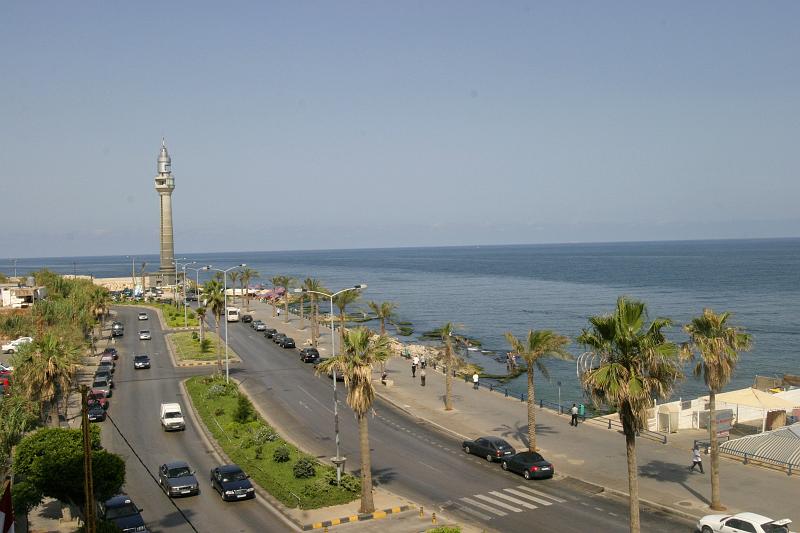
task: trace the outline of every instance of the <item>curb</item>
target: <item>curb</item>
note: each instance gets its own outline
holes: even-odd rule
[[[193,361],[191,362],[181,362],[174,365],[177,368],[187,367],[202,366],[216,366],[218,362],[214,361]],[[240,363],[241,361],[237,359],[229,359],[229,364]]]
[[[362,521],[383,519],[392,514],[396,514],[411,510],[411,506],[405,505],[403,506],[390,508],[366,514],[358,514],[314,523],[302,525],[301,527],[303,531],[325,528],[342,524]]]

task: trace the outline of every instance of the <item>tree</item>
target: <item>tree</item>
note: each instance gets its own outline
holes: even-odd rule
[[[377,319],[380,321],[380,335],[386,335],[386,322],[392,323],[395,317],[395,311],[397,306],[394,302],[386,301],[378,303],[371,300],[368,305],[375,314]]]
[[[460,361],[455,350],[454,343],[457,340],[454,333],[456,327],[452,322],[448,322],[438,330],[440,336],[443,343],[441,350],[442,360],[444,364],[445,384],[446,388],[445,395],[445,410],[453,410],[452,393],[452,388],[453,370]]]
[[[11,395],[0,400],[0,479],[4,479],[11,466],[10,459],[14,448],[20,441],[25,434],[35,428],[39,421],[39,404],[13,391]]]
[[[320,280],[313,278],[306,278],[303,283],[302,287],[307,290],[311,301],[312,323],[312,346],[317,347],[319,335],[319,294],[316,293],[330,294],[330,291],[324,286]]]
[[[344,342],[344,338],[346,319],[346,307],[360,298],[361,294],[359,290],[346,290],[348,291],[341,292],[333,297],[333,303],[339,309],[340,331],[340,338],[342,343]],[[332,330],[331,335],[335,334]]]
[[[709,435],[711,451],[711,477],[712,499],[710,507],[715,510],[725,510],[721,503],[719,477],[719,446],[717,427],[715,397],[730,380],[735,369],[741,351],[749,351],[752,345],[751,336],[735,326],[728,325],[728,320],[731,314],[727,312],[716,314],[710,309],[704,309],[703,314],[692,319],[690,323],[684,326],[684,330],[689,336],[689,342],[683,345],[682,350],[686,357],[696,361],[694,372],[695,377],[702,376],[709,391]]]
[[[196,310],[197,315],[199,324],[199,339],[201,346],[204,338],[204,328],[205,324],[204,322],[205,316],[207,312],[207,308],[203,306],[199,306]]]
[[[529,451],[533,452],[537,451],[536,440],[535,392],[534,374],[536,367],[546,379],[550,377],[543,360],[549,358],[564,360],[572,359],[571,355],[565,350],[565,346],[569,344],[570,340],[549,330],[530,330],[524,343],[510,332],[505,332],[505,337],[511,346],[513,351],[524,359],[527,365],[527,395]]]
[[[217,338],[221,340],[221,324],[223,315],[225,312],[225,304],[224,289],[222,284],[219,280],[213,279],[206,282],[204,286],[205,307],[211,310],[215,317],[216,321]],[[221,342],[217,342],[217,362],[218,372],[222,372]]]
[[[367,415],[374,402],[375,392],[372,382],[372,375],[374,366],[390,357],[390,345],[387,337],[374,335],[366,328],[360,327],[346,332],[341,353],[324,361],[317,366],[317,374],[333,371],[342,375],[348,392],[346,400],[356,416],[359,426],[359,439],[361,463],[361,498],[360,513],[372,513],[375,509],[372,495],[371,462]]]
[[[250,281],[256,279],[260,276],[259,272],[255,270],[248,267],[244,267],[241,271],[240,278],[242,285],[244,298],[245,298],[247,312],[250,310],[250,297],[248,289]]]
[[[283,296],[286,302],[286,319],[288,322],[288,287],[292,280],[294,279],[288,276],[279,275],[271,278],[271,280],[274,289],[283,288]],[[273,298],[272,302],[273,308],[273,318],[275,315],[275,311],[277,303],[278,298]]]
[[[21,440],[15,451],[13,468],[16,475],[23,479],[31,496],[50,497],[57,499],[64,503],[72,503],[85,508],[84,489],[83,441],[81,429],[45,428],[32,433]],[[101,501],[107,499],[120,492],[125,480],[125,463],[122,457],[102,449],[100,445],[100,432],[98,426],[92,426],[91,431],[92,463],[92,475],[95,497]]]
[[[80,360],[80,350],[77,345],[51,331],[45,330],[42,334],[20,349],[11,360],[15,370],[14,375],[16,386],[27,397],[40,403],[43,416],[49,412],[49,408],[62,398],[66,400],[76,376]]]
[[[231,281],[231,286],[233,291],[232,299],[235,306],[236,300],[236,281],[240,278],[240,274],[238,270],[234,270],[230,272],[229,271],[228,275]]]
[[[638,533],[640,529],[638,484],[636,456],[636,434],[646,428],[646,412],[653,404],[653,398],[662,399],[668,397],[678,379],[682,378],[678,346],[667,340],[662,330],[673,324],[667,318],[657,318],[646,325],[647,316],[646,305],[641,302],[620,297],[613,313],[589,317],[590,329],[583,329],[576,341],[588,348],[590,357],[589,361],[584,361],[581,377],[582,387],[597,406],[606,405],[617,409],[623,428],[626,445],[630,506],[630,529],[632,533]]]

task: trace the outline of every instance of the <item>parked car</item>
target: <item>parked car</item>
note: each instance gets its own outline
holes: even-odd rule
[[[112,373],[115,368],[116,364],[115,364],[113,355],[109,354],[105,354],[107,355],[101,355],[100,359],[99,364],[103,364],[104,363],[110,365],[111,365],[112,371]]]
[[[139,333],[139,340],[151,340],[151,334],[149,330],[140,330]]]
[[[274,333],[272,337],[273,342],[277,343],[275,344],[280,344],[281,340],[286,337],[286,335],[282,333]]]
[[[102,369],[98,369],[95,373],[93,378],[94,380],[103,379],[107,379],[112,389],[114,385],[113,377],[111,373],[106,367]]]
[[[553,477],[554,471],[554,466],[548,461],[543,458],[539,453],[526,451],[528,452],[521,452],[509,458],[503,459],[501,466],[503,470],[507,470],[515,473],[522,474],[525,479],[541,479]]]
[[[114,360],[118,359],[118,352],[116,348],[110,347],[106,347],[108,348],[105,348],[101,355],[103,356],[107,355],[111,355],[112,356]]]
[[[267,329],[267,325],[264,322],[258,321],[253,323],[255,324],[254,329],[257,331],[264,331]]]
[[[6,344],[2,345],[2,353],[15,353],[24,345],[32,342],[34,340],[30,337],[21,337]]]
[[[101,360],[98,364],[97,371],[104,371],[102,370],[108,371],[112,375],[115,371],[115,365],[113,360],[109,360],[103,361]]]
[[[273,338],[275,334],[277,334],[278,333],[276,329],[266,327],[263,332],[265,337],[268,338]]]
[[[134,369],[149,369],[151,365],[149,356],[146,354],[139,354],[134,356]]]
[[[87,399],[87,404],[91,406],[91,405],[96,404],[100,405],[104,409],[108,409],[110,403],[105,393],[101,390],[92,389],[89,393]]]
[[[199,484],[195,476],[195,471],[190,469],[189,465],[184,461],[174,461],[169,463],[163,464],[159,468],[159,482],[162,488],[170,497],[195,495],[199,494]]]
[[[142,509],[138,508],[133,502],[130,497],[124,494],[120,494],[98,504],[98,517],[103,520],[112,522],[125,533],[149,533],[141,514]]]
[[[112,337],[120,337],[124,335],[124,325],[120,322],[116,321],[112,323],[111,330]]]
[[[145,320],[148,320],[148,314],[145,312],[139,312],[138,315],[137,319],[141,321]]]
[[[713,515],[707,515],[700,519],[697,524],[697,530],[703,533],[722,532],[734,532],[779,533],[789,533],[789,526],[792,522],[788,519],[773,520],[770,518],[750,512],[745,512],[732,515],[717,514]]]
[[[0,363],[0,373],[12,373],[13,371],[13,366],[9,366],[2,363]]]
[[[251,315],[247,314],[241,316],[241,322],[246,323],[251,323],[253,322],[253,318]]]
[[[515,454],[515,449],[506,441],[498,437],[488,436],[481,437],[471,441],[464,441],[461,445],[466,454],[473,454],[485,458],[488,462],[493,462]]]
[[[231,464],[217,467],[211,470],[211,485],[221,496],[226,501],[255,498],[255,491],[249,479],[249,476],[244,473],[238,465]]]
[[[106,412],[104,408],[98,403],[94,403],[88,406],[87,415],[89,422],[103,422],[106,418]]]
[[[303,362],[308,363],[313,363],[317,361],[320,357],[320,355],[317,349],[312,347],[307,348],[303,348],[300,352],[300,357]]]
[[[279,343],[280,346],[284,348],[295,348],[295,342],[293,338],[287,337],[284,336]]]
[[[112,389],[111,380],[106,376],[95,376],[95,377],[91,386],[92,390],[98,390],[103,392],[107,398],[112,396]]]

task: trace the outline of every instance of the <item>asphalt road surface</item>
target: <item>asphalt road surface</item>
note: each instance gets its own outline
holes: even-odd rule
[[[125,334],[113,345],[120,352],[114,376],[116,387],[110,400],[109,419],[101,423],[103,444],[108,449],[123,456],[127,466],[125,490],[143,511],[143,516],[152,532],[285,532],[289,529],[282,516],[257,499],[239,502],[224,502],[209,485],[209,471],[220,463],[214,453],[206,444],[195,424],[199,422],[189,417],[187,412],[188,400],[180,394],[179,381],[193,374],[208,373],[211,369],[204,366],[192,371],[174,368],[169,357],[161,327],[154,311],[148,310],[151,319],[144,321],[136,320],[139,309],[117,306],[118,319],[125,324]],[[198,496],[170,500],[156,483],[159,464],[178,459],[187,461],[196,472],[201,491]],[[183,404],[188,426],[185,431],[167,433],[162,430],[159,418],[161,402],[177,402]],[[151,370],[137,370],[133,369],[133,355],[146,352],[151,357]],[[152,331],[152,341],[140,341],[137,334],[140,328]]]
[[[534,525],[536,531],[579,532],[628,532],[627,503],[595,493],[582,483],[566,478],[526,482],[522,477],[502,471],[498,464],[464,454],[456,440],[378,399],[369,422],[373,478],[377,484],[432,509],[440,509],[464,523],[502,532],[529,532]],[[229,344],[242,359],[241,364],[232,367],[231,375],[239,380],[284,436],[321,458],[335,456],[332,390],[332,379],[315,376],[312,365],[301,363],[297,350],[281,348],[246,324],[233,322],[229,327]],[[357,471],[359,463],[357,424],[352,412],[344,401],[345,391],[340,382],[339,405],[342,455],[347,456],[347,470]],[[693,530],[688,522],[642,508],[642,530],[650,532],[685,532]]]

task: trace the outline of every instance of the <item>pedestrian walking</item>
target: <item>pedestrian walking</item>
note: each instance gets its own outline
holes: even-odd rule
[[[578,408],[574,402],[571,408],[571,420],[570,425],[576,427],[577,427],[578,423]]]
[[[702,462],[702,458],[700,452],[699,447],[696,443],[692,450],[692,464],[689,468],[690,471],[694,471],[695,467],[699,467],[700,473],[704,474]]]
[[[278,317],[280,317],[281,311],[280,307],[279,309],[278,307],[276,311]]]
[[[426,373],[424,367],[423,367],[420,372],[420,378],[421,386],[423,386],[423,388],[426,384]]]
[[[387,377],[388,375],[386,370],[385,369],[382,373],[381,378],[381,383],[385,386],[387,383]]]
[[[474,391],[479,389],[479,374],[476,372],[475,372],[472,377]]]
[[[416,371],[419,364],[419,357],[415,355],[412,360],[412,366],[411,364],[412,374],[412,378],[416,378]]]
[[[420,358],[420,363],[421,369],[425,369],[426,367],[426,356],[423,354]]]

